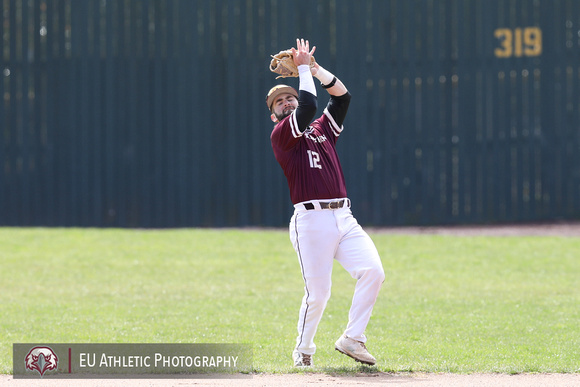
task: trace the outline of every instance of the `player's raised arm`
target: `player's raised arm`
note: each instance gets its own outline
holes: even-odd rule
[[[297,39],[297,48],[292,47],[293,60],[298,69],[299,75],[299,104],[296,110],[296,119],[300,131],[304,131],[313,119],[317,109],[316,88],[310,70],[310,64],[311,58],[316,48],[315,46],[310,50],[308,40],[301,39]]]
[[[324,68],[317,63],[315,63],[311,70],[312,75],[318,79],[321,83],[321,86],[332,96],[341,96],[347,93],[348,91],[345,85],[333,74],[329,71]]]
[[[351,96],[346,87],[336,76],[321,66],[316,62],[311,69],[311,73],[321,82],[321,87],[327,90],[331,97],[330,101],[328,103],[326,110],[333,118],[338,128],[341,127],[344,121],[350,102]]]

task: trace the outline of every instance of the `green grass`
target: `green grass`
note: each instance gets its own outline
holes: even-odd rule
[[[296,321],[303,285],[297,261],[286,231],[212,230],[22,229],[0,228],[0,373],[12,373],[12,343],[30,342],[153,343],[252,343],[256,372],[294,372],[290,357],[296,333]],[[468,237],[371,234],[380,252],[387,276],[367,332],[369,349],[379,360],[376,367],[362,367],[334,350],[333,344],[345,327],[355,281],[336,263],[334,270],[332,295],[317,334],[316,372],[345,373],[362,371],[409,372],[497,373],[546,372],[567,373],[580,372],[580,238],[532,237]]]

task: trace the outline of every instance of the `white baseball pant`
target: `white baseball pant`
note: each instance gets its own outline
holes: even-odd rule
[[[306,209],[303,203],[296,204],[289,228],[291,241],[297,253],[304,282],[304,294],[299,314],[296,349],[302,353],[311,355],[315,353],[314,337],[331,292],[331,277],[334,258],[357,280],[349,314],[349,321],[344,334],[358,341],[367,342],[364,332],[370,319],[372,310],[385,276],[381,261],[374,243],[353,216],[349,207],[350,201],[346,198],[344,207],[337,209],[321,209],[318,203],[328,201],[309,201],[316,207],[311,210]]]

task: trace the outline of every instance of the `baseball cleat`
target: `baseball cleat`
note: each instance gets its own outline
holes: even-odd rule
[[[313,366],[313,362],[312,355],[304,354],[296,350],[294,350],[293,354],[294,366],[297,367],[309,367]]]
[[[336,341],[334,349],[352,358],[356,361],[364,364],[371,365],[371,366],[376,364],[376,360],[368,351],[364,343],[353,339],[343,335]]]

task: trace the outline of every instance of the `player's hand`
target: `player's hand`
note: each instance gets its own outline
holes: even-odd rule
[[[320,65],[316,62],[315,61],[313,66],[311,66],[310,70],[312,75],[314,76],[316,75],[318,71],[320,66],[318,66]]]
[[[294,62],[296,66],[305,65],[309,65],[313,54],[316,48],[314,45],[311,51],[310,49],[308,40],[300,39],[297,38],[296,43],[297,41],[297,48],[292,47],[292,53]]]

